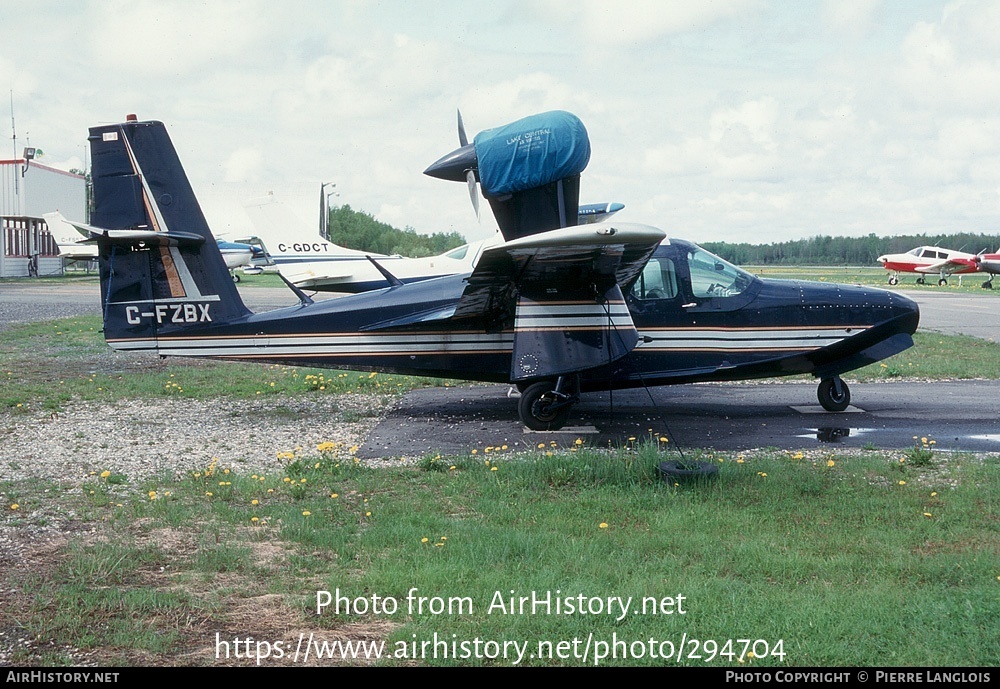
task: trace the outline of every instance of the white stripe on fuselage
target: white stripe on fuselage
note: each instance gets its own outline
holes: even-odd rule
[[[202,337],[170,337],[108,340],[113,348],[123,350],[157,349],[163,355],[198,357],[229,356],[314,356],[351,357],[367,354],[375,356],[402,355],[510,353],[513,347],[514,334],[508,331],[501,333],[461,332],[457,333],[403,334],[376,333],[261,335]],[[869,326],[854,326],[843,328],[701,329],[655,329],[639,332],[640,342],[636,349],[641,352],[728,351],[809,351],[829,346],[864,332]]]

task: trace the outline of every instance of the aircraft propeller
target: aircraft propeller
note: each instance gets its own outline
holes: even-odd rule
[[[479,197],[476,187],[477,182],[475,169],[470,169],[466,171],[466,178],[468,185],[470,197],[477,216],[477,220],[481,220],[480,213]],[[460,109],[457,109],[457,117],[458,131],[460,146],[464,148],[469,145],[469,143]]]
[[[460,111],[458,111],[458,130],[460,147],[439,159],[425,170],[424,174],[441,179],[453,181],[463,181],[467,182],[472,203],[478,219],[480,215],[479,197],[476,188],[478,180],[478,160],[474,143],[469,143]]]

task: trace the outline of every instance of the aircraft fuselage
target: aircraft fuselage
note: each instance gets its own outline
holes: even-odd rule
[[[843,285],[760,279],[738,270],[689,242],[673,240],[660,246],[624,299],[641,338],[633,352],[609,366],[586,370],[581,377],[582,391],[702,381],[725,381],[806,373],[829,379],[910,347],[919,316],[915,302],[886,290]],[[123,350],[154,350],[165,356],[206,357],[313,367],[387,372],[494,382],[510,382],[514,336],[514,307],[501,322],[484,322],[479,316],[445,330],[436,318],[456,306],[467,284],[467,274],[423,281],[378,291],[250,315],[234,321],[214,323],[211,304],[164,304],[155,309],[125,313],[129,336],[108,340],[113,347]],[[608,328],[606,338],[616,337],[616,331]],[[594,310],[593,301],[579,305]]]

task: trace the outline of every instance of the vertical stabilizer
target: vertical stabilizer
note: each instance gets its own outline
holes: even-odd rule
[[[196,323],[207,325],[232,321],[249,314],[232,280],[169,137],[162,122],[130,122],[90,128],[94,210],[91,216],[90,237],[98,243],[106,339],[145,342],[154,349],[157,336],[174,332]]]

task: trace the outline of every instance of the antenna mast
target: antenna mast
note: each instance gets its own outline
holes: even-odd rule
[[[16,131],[15,125],[14,110],[13,91],[11,88],[10,93],[11,125],[12,129],[13,160],[18,161]],[[14,174],[14,184],[15,196],[17,203],[16,214],[21,215],[19,188],[19,175]]]

